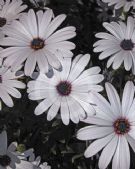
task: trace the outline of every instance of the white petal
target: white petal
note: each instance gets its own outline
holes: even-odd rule
[[[122,111],[121,113],[121,105],[119,96],[116,90],[110,83],[106,83],[105,85],[107,93],[107,95],[111,105],[111,109],[113,110],[114,116],[115,114],[117,118],[118,115],[121,115]]]
[[[53,16],[53,14],[52,10],[48,9],[44,14],[42,17],[41,19],[40,17],[41,21],[39,23],[39,18],[38,20],[39,34],[39,37],[45,37],[45,36],[48,26],[50,23]]]
[[[98,109],[101,110],[101,117],[104,117],[102,118],[106,120],[113,121],[115,119],[110,105],[109,103],[102,95],[95,92],[90,92],[91,103],[95,104],[96,106],[97,104]],[[97,115],[98,117],[98,113],[97,111]]]
[[[46,44],[45,48],[50,51],[55,51],[59,49],[60,50],[63,52],[68,52],[66,51],[75,49],[75,44],[71,42],[67,41],[63,41],[61,42],[50,44]],[[70,57],[72,56],[67,56]]]
[[[70,75],[68,79],[72,81],[74,81],[80,74],[85,68],[87,65],[90,59],[90,56],[91,55],[87,54],[85,55],[81,58],[79,60],[71,71]]]
[[[114,55],[113,62],[114,62],[113,65],[113,69],[118,69],[124,60],[124,51],[121,51],[119,52]]]
[[[84,112],[81,118],[82,120],[86,118],[87,117],[94,115],[96,112],[92,105],[91,105],[88,103],[78,99],[77,102],[78,100],[78,102],[82,107],[85,111],[85,114]]]
[[[130,155],[129,146],[125,137],[121,137],[120,140],[120,156],[119,154],[120,158],[120,169],[129,169],[130,167]]]
[[[9,145],[8,150],[8,151],[13,152],[17,149],[17,142],[13,142]]]
[[[128,81],[125,86],[124,89],[122,99],[122,111],[123,115],[129,114],[128,113],[130,108],[133,102],[133,100],[135,89],[133,83],[130,81]]]
[[[116,150],[112,161],[112,168],[115,169],[120,169],[120,140],[119,138]]]
[[[132,17],[128,17],[127,22],[127,28],[126,32],[125,39],[131,39],[135,26],[135,23],[133,18]]]
[[[91,100],[89,95],[87,91],[87,93],[83,92],[78,92],[74,90],[73,90],[71,94],[71,96],[75,99],[79,101],[79,100],[83,101],[87,103],[90,103]]]
[[[34,10],[30,9],[28,12],[28,18],[27,16],[28,20],[28,25],[30,29],[30,31],[33,37],[38,37],[38,33],[37,22],[36,16]]]
[[[36,64],[36,54],[32,53],[27,59],[25,65],[25,69],[24,69],[26,77],[27,76],[31,76],[35,68]]]
[[[44,50],[44,53],[47,57],[49,64],[56,69],[59,69],[61,66],[61,64],[57,57],[55,56],[56,55],[51,52],[47,50]]]
[[[39,104],[36,108],[35,110],[35,114],[38,115],[40,115],[44,112],[55,102],[56,102],[57,98],[57,96],[53,97],[55,98],[48,98],[43,101],[40,103]]]
[[[47,114],[47,120],[50,121],[56,116],[60,107],[60,98],[58,98],[56,102],[54,102],[52,106],[50,108]]]
[[[99,168],[106,169],[110,162],[115,152],[118,142],[118,136],[115,136],[111,141],[103,150],[99,159]]]
[[[90,116],[92,117],[89,117],[83,120],[83,122],[91,124],[99,125],[100,127],[100,125],[103,126],[111,126],[114,124],[111,122],[106,120],[95,116]]]
[[[135,153],[135,139],[133,139],[130,135],[126,135],[126,138],[128,142]]]
[[[82,79],[78,78],[72,83],[74,84],[78,85],[77,84],[81,85],[88,84],[97,84],[101,82],[102,80],[103,82],[104,76],[100,74],[96,74],[98,75],[94,75],[88,76]]]
[[[76,100],[71,97],[67,97],[67,101],[70,113],[70,119],[75,123],[79,123],[80,117],[81,112],[82,114],[83,109],[82,108]]]
[[[32,100],[40,100],[50,97],[51,93],[49,92],[55,92],[53,90],[45,89],[37,89],[29,93],[29,99]]]
[[[80,54],[76,56],[72,62],[71,71],[73,70],[76,65],[83,56],[84,55]]]
[[[94,125],[92,126],[85,127],[79,130],[77,134],[77,138],[81,140],[89,140],[101,138],[106,136],[114,132],[112,131],[115,130],[111,127],[103,127],[99,126],[101,127],[95,126]]]
[[[37,63],[39,67],[40,71],[40,72],[45,73],[47,73],[49,69],[48,62],[48,61],[45,55],[42,51],[39,50],[39,54],[37,58]],[[40,56],[39,57],[39,55],[40,55]]]
[[[3,85],[3,90],[4,88],[6,92],[7,90],[7,93],[16,98],[21,98],[21,94],[17,89],[13,88],[8,85],[4,84],[6,85]]]
[[[0,97],[5,104],[9,107],[13,107],[14,103],[13,105],[13,101],[7,92],[1,87],[0,96]]]
[[[66,80],[68,77],[70,72],[71,66],[71,58],[63,58],[65,59],[61,60],[62,65],[62,69],[63,69],[61,73],[61,78],[62,80]]]
[[[61,100],[61,107],[60,111],[61,115],[61,118],[64,124],[67,125],[69,124],[70,116],[69,108],[68,105],[67,98],[66,97],[62,97]]]
[[[59,42],[67,40],[72,38],[77,34],[73,31],[63,31],[59,30],[56,32],[46,40],[46,44],[50,44]]]
[[[114,132],[113,134],[111,134],[103,138],[97,140],[90,144],[90,145],[86,150],[84,154],[86,158],[87,158],[91,157],[97,153],[103,148],[111,141],[114,136]]]
[[[19,34],[19,32],[25,36],[26,38],[31,39],[32,39],[32,35],[30,34],[29,29],[28,31],[25,27],[25,24],[26,20],[24,20],[23,24],[20,22],[16,20],[15,20],[12,22],[11,29],[15,29]],[[12,25],[13,25],[13,26],[12,27]]]
[[[12,87],[19,88],[20,89],[24,89],[26,87],[25,84],[20,81],[14,80],[7,80],[7,84],[8,84]]]
[[[46,38],[47,38],[58,28],[65,19],[66,17],[66,15],[62,14],[60,15],[59,15],[53,19],[53,20],[48,27],[47,30],[45,37]]]
[[[108,33],[102,32],[98,33],[94,36],[101,39],[114,40],[118,40],[115,38],[116,37]]]
[[[129,71],[131,69],[132,65],[132,57],[130,53],[131,52],[128,52],[124,54],[124,66],[127,71]]]
[[[25,47],[29,45],[29,43],[24,41],[13,38],[9,37],[5,37],[1,39],[3,40],[0,41],[0,45],[5,46],[14,46]]]
[[[103,26],[112,34],[116,37],[116,38],[121,40],[121,37],[119,33],[114,26],[110,23],[110,24],[105,22],[104,24],[103,22]]]
[[[107,49],[100,54],[99,57],[100,60],[104,59],[110,56],[115,54],[116,53],[117,53],[121,50],[119,46],[118,44],[118,46],[110,49]]]
[[[96,66],[98,67],[93,67],[86,70],[78,77],[78,81],[80,79],[83,79],[89,76],[98,74],[101,70],[100,67]]]

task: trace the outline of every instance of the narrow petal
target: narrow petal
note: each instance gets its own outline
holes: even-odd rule
[[[125,137],[121,137],[120,140],[120,169],[129,169],[130,167],[130,155],[129,146],[127,141]]]
[[[116,150],[116,149],[118,142],[118,136],[117,136],[113,137],[113,138],[109,144],[104,148],[99,159],[99,168],[106,169],[110,162]]]
[[[113,134],[113,128],[111,127],[105,127],[91,126],[87,126],[89,127],[85,127],[79,130],[77,134],[77,138],[81,140],[91,140],[101,138],[111,134],[112,132]]]
[[[58,98],[56,102],[54,102],[52,106],[50,108],[47,114],[47,120],[50,121],[56,116],[60,107],[60,98]]]
[[[35,114],[38,115],[40,115],[48,109],[57,99],[57,95],[56,95],[52,98],[48,98],[43,101],[40,103],[39,104],[36,108],[35,110]]]
[[[67,125],[69,124],[70,116],[69,108],[68,105],[67,98],[66,97],[62,97],[61,100],[61,107],[60,111],[61,115],[61,118],[64,124]]]
[[[72,68],[69,78],[69,80],[74,81],[80,74],[85,68],[87,65],[90,59],[90,55],[88,54],[85,55],[81,58],[80,59],[75,66],[73,70]]]
[[[122,99],[122,111],[123,115],[127,115],[129,112],[131,106],[133,102],[133,100],[135,89],[133,83],[130,81],[128,81],[125,86],[124,89]]]
[[[113,110],[114,115],[119,116],[117,115],[121,115],[122,111],[121,113],[121,105],[119,96],[116,90],[110,83],[106,83],[105,87],[106,86],[107,95],[111,105],[111,109]]]
[[[114,133],[111,134],[103,138],[97,140],[90,144],[90,145],[86,150],[84,154],[86,158],[87,158],[91,157],[97,153],[103,148],[111,141],[114,136]]]

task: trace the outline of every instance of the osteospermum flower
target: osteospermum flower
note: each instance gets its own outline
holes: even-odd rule
[[[86,150],[84,154],[87,158],[91,157],[103,149],[103,150],[99,159],[99,168],[102,169],[108,168],[107,167],[111,160],[112,160],[112,169],[129,169],[130,167],[130,157],[129,144],[133,150],[134,152],[135,150],[135,104],[134,91],[135,89],[133,83],[129,81],[125,86],[122,99],[122,102],[121,102],[117,92],[114,87],[110,84],[106,82],[106,89],[109,102],[103,97],[99,94],[97,93],[93,93],[93,102],[95,102],[97,106],[96,109],[97,114],[95,117],[87,119],[88,120],[84,121],[91,124],[91,126],[85,127],[79,130],[77,136],[78,139],[83,140],[97,140],[92,143],[89,146]]]
[[[75,30],[75,28],[69,26],[64,28],[57,31],[56,30],[66,18],[66,15],[63,14],[58,16],[53,19],[52,19],[54,14],[53,14],[52,10],[49,9],[45,12],[41,11],[41,10],[36,13],[32,10],[28,10],[30,11],[28,13],[23,15],[20,19],[20,21],[14,21],[12,25],[7,27],[3,30],[6,35],[8,35],[9,36],[2,39],[4,40],[1,40],[0,44],[4,46],[12,46],[3,50],[1,54],[3,58],[7,57],[7,58],[4,63],[6,65],[11,66],[13,70],[14,70],[21,64],[26,60],[25,65],[25,74],[29,76],[32,74],[35,68],[36,64],[37,63],[41,72],[48,72],[50,65],[54,68],[56,69],[60,69],[61,68],[61,64],[59,58],[59,57],[62,53],[62,57],[72,57],[73,53],[69,50],[75,49],[75,45],[71,42],[67,41],[68,39],[72,38],[76,35]]]
[[[13,101],[11,97],[11,96],[17,98],[21,98],[21,94],[17,89],[17,88],[19,89],[23,89],[25,88],[25,84],[18,80],[22,75],[18,76],[17,77],[16,72],[12,72],[11,69],[3,66],[1,66],[0,69],[0,97],[3,102],[9,107],[13,107],[14,103],[13,105]]]
[[[7,147],[7,135],[6,131],[3,131],[0,135],[0,168],[3,169],[8,169],[15,168],[17,163],[20,163],[20,160],[15,153],[16,148],[16,144],[15,142],[11,143],[9,147]]]
[[[110,6],[114,5],[115,9],[118,9],[124,7],[124,11],[126,11],[126,12],[130,10],[130,9],[132,6],[134,10],[135,8],[135,0],[102,0],[103,2],[108,3],[109,7]]]
[[[84,71],[84,70],[88,63],[90,59],[90,55],[86,54],[87,55],[78,55],[73,61],[73,63],[71,63],[71,59],[67,58],[62,61],[63,71],[61,72],[56,71],[54,76],[52,78],[48,78],[45,74],[40,74],[38,78],[34,81],[29,82],[28,84],[28,88],[29,98],[32,100],[44,100],[36,107],[35,112],[36,115],[39,115],[46,111],[49,107],[49,110],[47,114],[47,120],[51,120],[57,115],[59,108],[62,120],[65,125],[68,125],[70,118],[74,123],[78,123],[80,119],[84,119],[87,115],[91,115],[94,114],[94,110],[92,106],[90,104],[89,91],[96,91],[98,92],[102,90],[102,86],[98,85],[97,84],[103,80],[103,75],[99,74],[101,68],[97,67],[93,67],[88,69]]]
[[[0,0],[0,29],[4,27],[6,25],[7,25],[11,24],[13,20],[18,19],[20,16],[22,11],[24,11],[27,7],[27,5],[22,5],[23,1],[22,3],[22,0]]]
[[[31,163],[27,161],[23,160],[21,160],[18,156],[16,152],[17,147],[17,143],[16,142],[12,142],[9,146],[8,148],[7,145],[7,135],[6,131],[3,131],[0,135],[0,169],[16,169],[14,168],[21,169],[33,169],[34,167],[35,166]]]
[[[96,34],[96,37],[101,39],[94,44],[95,50],[94,48],[94,52],[102,52],[99,56],[100,61],[101,60],[110,57],[108,61],[107,66],[108,68],[112,64],[113,69],[118,69],[123,62],[124,62],[124,66],[127,71],[128,71],[133,67],[135,66],[135,21],[132,17],[128,17],[127,22],[127,24],[126,24],[122,22],[121,21],[117,23],[115,22],[107,23],[103,23],[103,25],[110,33],[101,32]]]
[[[47,162],[41,163],[41,158],[39,155],[36,159],[35,157],[34,150],[33,149],[29,149],[27,150],[20,154],[21,153],[17,153],[19,154],[19,158],[24,161],[25,160],[26,160],[32,164],[33,165],[33,169],[51,169],[51,168],[48,164]]]

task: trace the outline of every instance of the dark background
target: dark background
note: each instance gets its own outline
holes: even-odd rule
[[[43,163],[45,161],[49,163],[53,169],[98,169],[98,155],[88,159],[84,158],[83,154],[85,150],[88,143],[80,141],[76,139],[76,131],[86,124],[80,123],[76,125],[70,122],[70,125],[66,126],[62,124],[62,122],[58,115],[53,121],[49,122],[46,119],[46,113],[40,116],[34,116],[34,110],[38,102],[30,101],[25,90],[22,91],[22,99],[18,100],[14,100],[15,104],[14,108],[8,108],[3,105],[3,109],[0,113],[0,129],[6,128],[8,134],[9,142],[16,141],[20,144],[24,144],[27,150],[29,148],[34,148],[36,156],[41,155]],[[109,8],[105,5],[95,0],[50,0],[46,7],[53,9],[55,16],[63,13],[67,14],[67,18],[63,25],[63,26],[70,25],[75,26],[77,30],[77,36],[72,40],[76,45],[76,49],[73,51],[75,55],[80,54],[90,53],[92,57],[91,61],[91,65],[98,65],[102,68],[102,72],[105,76],[105,80],[104,82],[108,81],[112,83],[118,90],[121,93],[126,81],[130,79],[134,81],[134,77],[131,72],[127,72],[123,69],[123,65],[119,70],[115,71],[111,69],[106,69],[106,60],[102,61],[98,61],[98,54],[93,53],[93,44],[97,39],[93,36],[98,32],[105,31],[101,24],[106,21],[118,20],[121,10],[116,13],[118,13],[116,17],[112,17],[113,12],[112,9],[114,8]],[[24,3],[28,5],[28,8],[34,8],[36,11],[43,8],[43,4],[39,2],[39,7],[34,6],[29,0],[24,0]],[[133,152],[131,152],[131,169],[135,167],[134,156]],[[31,79],[23,79],[26,83]],[[111,169],[111,163],[109,167]],[[104,96],[106,94],[103,92]]]

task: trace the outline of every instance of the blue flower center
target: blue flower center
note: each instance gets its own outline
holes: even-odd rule
[[[121,48],[124,50],[132,50],[134,48],[134,44],[131,39],[129,40],[124,39],[120,44]]]
[[[71,92],[72,87],[70,82],[66,81],[61,81],[56,87],[56,88],[58,92],[61,96],[68,96]]]
[[[121,135],[123,135],[129,132],[130,128],[130,124],[127,119],[122,118],[120,119],[119,119],[115,121],[113,126],[116,134]]]
[[[44,48],[45,45],[44,40],[43,40],[39,38],[36,38],[32,40],[31,44],[31,48],[35,50],[38,50]]]

